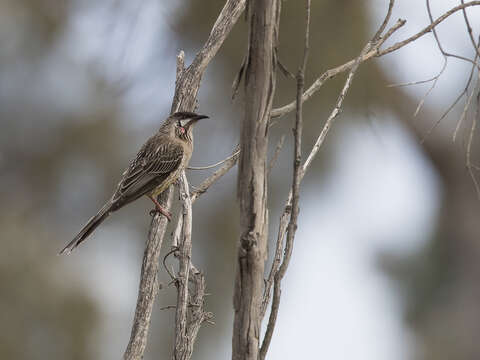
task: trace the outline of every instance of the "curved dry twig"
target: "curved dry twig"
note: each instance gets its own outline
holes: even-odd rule
[[[209,188],[211,186],[230,170],[237,162],[240,154],[238,144],[232,152],[233,155],[226,161],[222,167],[217,170],[209,177],[202,182],[191,194],[192,202],[193,204],[198,198],[198,197],[205,193]]]
[[[211,165],[199,167],[195,167],[191,166],[187,167],[187,170],[205,170],[213,168],[225,163],[238,155],[239,155],[240,150],[237,150],[236,152],[224,159],[218,162]]]
[[[444,72],[447,66],[448,62],[448,58],[444,56],[444,61],[442,65],[442,67],[438,74],[431,79],[432,83],[431,87],[430,87],[424,95],[419,102],[415,111],[412,117],[416,117],[420,111],[423,106],[424,103],[429,94],[432,92],[436,85],[439,79]],[[434,127],[429,131],[429,132],[433,131]]]
[[[469,96],[467,96],[467,99],[465,103],[464,107],[453,134],[453,140],[455,143],[457,135],[461,125],[466,117],[471,104],[472,100],[475,95],[475,89],[473,89],[473,90]]]
[[[164,257],[162,263],[166,272],[167,272],[173,282],[174,281],[177,279],[173,273],[168,267],[166,263],[167,258],[171,255],[177,251],[178,251],[178,247],[173,247]]]
[[[477,66],[477,64],[473,61],[472,60],[457,54],[453,54],[448,52],[444,50],[443,46],[442,46],[438,35],[435,26],[431,29],[438,47],[442,54],[445,58],[450,57],[451,57],[464,61],[471,63]],[[433,23],[433,17],[431,12],[430,1],[431,0],[426,0],[427,13],[429,17],[431,23]],[[465,7],[461,10],[465,13]],[[463,3],[462,1],[463,5],[466,5]]]

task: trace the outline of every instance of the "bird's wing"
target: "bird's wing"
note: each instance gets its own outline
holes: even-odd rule
[[[158,141],[158,139],[152,138],[144,145],[125,172],[114,196],[114,200],[121,198],[133,200],[151,191],[166,178],[170,173],[178,168],[182,161],[184,151],[180,144],[169,141]]]

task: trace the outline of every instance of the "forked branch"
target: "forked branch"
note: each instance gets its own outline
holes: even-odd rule
[[[206,68],[221,46],[241,14],[245,7],[245,0],[227,0],[213,27],[211,32],[205,44],[187,69],[183,69],[183,63],[178,66],[175,93],[172,103],[171,112],[180,110],[189,111],[194,110],[201,79]],[[155,287],[158,268],[160,249],[166,227],[166,219],[156,216],[152,221],[150,232],[155,241],[148,240],[144,255],[134,322],[132,328],[130,340],[123,358],[130,360],[143,358],[148,335],[148,327],[155,297],[157,291]],[[166,199],[163,204],[168,210],[169,205]],[[172,197],[172,190],[167,193]]]
[[[364,54],[360,60],[361,63],[375,57],[380,57],[395,51],[413,42],[419,38],[429,33],[442,22],[455,13],[470,7],[480,5],[480,1],[479,0],[461,4],[451,9],[440,16],[419,32],[404,40],[400,41],[385,49],[381,50],[379,48],[391,35],[406,23],[406,21],[401,19],[397,20],[396,24],[389,29],[382,37],[380,37],[378,46]],[[302,101],[306,101],[312,97],[326,82],[339,74],[352,69],[357,59],[353,59],[339,66],[328,70],[315,80],[311,86],[302,94]],[[283,116],[295,110],[296,106],[295,104],[296,100],[279,108],[273,109],[271,113],[271,117],[274,118]]]

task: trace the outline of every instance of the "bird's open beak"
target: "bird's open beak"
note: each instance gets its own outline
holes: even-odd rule
[[[203,115],[197,115],[189,121],[186,125],[185,127],[187,128],[194,124],[195,123],[199,120],[202,119],[209,118],[209,116]]]

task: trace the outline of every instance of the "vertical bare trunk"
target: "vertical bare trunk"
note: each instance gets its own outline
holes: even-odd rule
[[[264,267],[266,256],[268,223],[267,200],[266,161],[268,142],[267,131],[275,85],[275,60],[274,47],[276,40],[276,20],[278,16],[277,0],[251,0],[249,6],[249,48],[245,76],[245,116],[242,127],[241,138],[241,151],[238,178],[238,196],[240,205],[241,233],[238,249],[238,253],[234,295],[234,303],[235,315],[234,319],[232,359],[258,359],[264,275]]]

